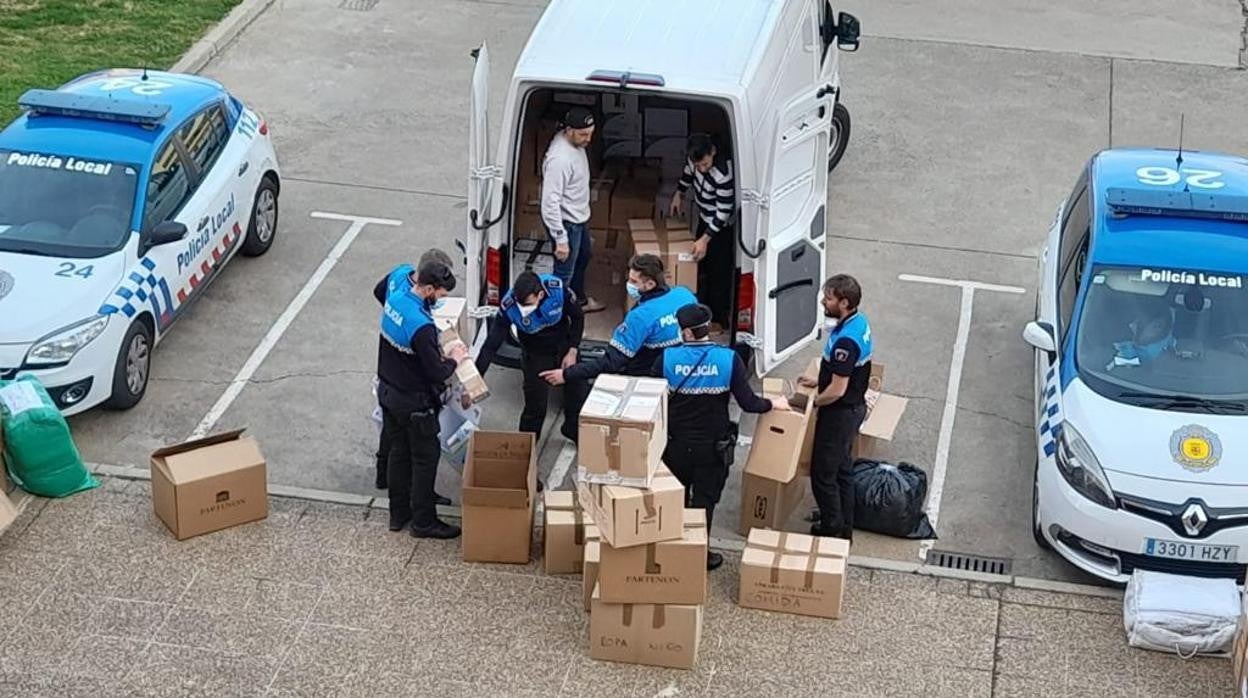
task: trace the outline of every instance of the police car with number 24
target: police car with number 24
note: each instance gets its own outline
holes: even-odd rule
[[[1053,548],[1077,567],[1106,579],[1125,583],[1136,568],[1192,575],[1243,578],[1248,552],[1248,302],[1248,160],[1228,155],[1148,149],[1102,151],[1088,163],[1052,225],[1042,260],[1036,320],[1026,325],[1023,338],[1037,349],[1035,363],[1037,462],[1033,499],[1033,532],[1040,545]]]
[[[122,409],[136,405],[147,390],[152,348],[234,254],[261,255],[272,245],[278,220],[279,169],[265,121],[216,82],[191,75],[130,70],[111,70],[84,75],[55,90],[29,90],[19,101],[25,112],[0,133],[0,379],[33,374],[67,415],[101,404]]]

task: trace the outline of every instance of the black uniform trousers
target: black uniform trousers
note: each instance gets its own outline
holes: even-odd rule
[[[711,309],[713,321],[726,329],[731,326],[732,298],[734,279],[733,271],[735,266],[734,254],[735,248],[734,232],[731,226],[726,226],[712,236],[709,242],[706,255],[700,263],[698,270],[698,300]],[[699,218],[696,235],[701,236],[707,229],[707,224]]]
[[[823,408],[818,413],[811,465],[811,481],[812,491],[820,512],[820,534],[852,539],[855,495],[852,470],[853,462],[851,455],[853,444],[866,413],[865,405]]]
[[[390,516],[392,522],[401,522],[411,517],[413,528],[433,525],[437,520],[434,488],[441,451],[439,436],[440,427],[436,408],[417,412],[403,412],[383,407],[383,433],[389,437],[388,452],[388,480],[390,496]]]
[[[540,436],[547,412],[551,386],[539,376],[542,372],[559,368],[566,349],[553,353],[526,350],[522,350],[521,365],[523,377],[523,391],[524,404],[519,423],[518,431],[532,433],[536,436]],[[577,397],[584,389],[585,383],[577,381],[569,381],[564,384],[564,401],[565,423],[571,429],[575,429],[580,406],[584,401],[584,396]]]
[[[663,456],[663,461],[685,488],[686,507],[705,509],[708,531],[713,518],[714,507],[718,504],[727,479],[729,469],[713,441],[691,441],[670,437]]]

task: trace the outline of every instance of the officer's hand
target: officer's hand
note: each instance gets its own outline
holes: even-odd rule
[[[672,216],[676,216],[681,213],[683,206],[683,197],[680,192],[676,192],[673,196],[669,208],[669,214]]]
[[[556,386],[563,385],[565,382],[564,373],[563,369],[554,369],[542,372],[538,375],[550,384]]]
[[[468,355],[468,350],[465,344],[461,341],[450,346],[448,350],[448,356],[458,364],[466,359]]]
[[[797,383],[802,387],[809,388],[817,388],[818,384],[817,379],[803,375],[797,379]]]
[[[570,246],[566,243],[560,243],[556,245],[555,252],[555,257],[560,261],[566,261],[570,254]]]
[[[790,410],[791,408],[787,398],[783,396],[769,398],[773,409],[774,410]]]
[[[466,410],[471,407],[473,403],[472,399],[470,395],[465,393],[461,395],[460,402],[462,408]]]
[[[692,254],[695,261],[701,261],[706,255],[710,237],[706,235],[703,235],[694,242],[692,249]]]
[[[575,347],[569,349],[564,356],[561,363],[561,368],[566,369],[575,364],[578,358],[578,351]]]

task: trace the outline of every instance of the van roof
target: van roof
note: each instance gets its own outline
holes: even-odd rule
[[[786,0],[701,0],[697,2],[673,2],[669,0],[552,0],[534,29],[514,72],[517,79],[538,78],[581,83],[594,71],[626,71],[662,75],[667,89],[703,92],[716,83],[722,89],[743,86],[780,17]]]

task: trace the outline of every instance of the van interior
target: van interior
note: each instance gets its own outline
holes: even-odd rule
[[[592,182],[590,227],[593,249],[586,279],[586,294],[607,306],[604,311],[586,314],[585,340],[589,343],[607,341],[627,310],[625,287],[629,257],[639,252],[661,252],[670,284],[686,285],[705,301],[707,283],[727,285],[718,296],[724,299],[714,311],[724,327],[713,338],[724,343],[731,342],[735,324],[736,262],[725,263],[722,269],[709,269],[705,260],[700,266],[679,251],[689,249],[697,223],[696,203],[687,197],[682,217],[668,218],[670,204],[686,163],[686,143],[690,133],[708,133],[717,145],[717,162],[732,160],[732,132],[727,110],[717,102],[646,94],[634,91],[552,88],[535,88],[526,95],[519,127],[510,254],[509,281],[526,269],[550,274],[554,266],[553,247],[540,215],[541,171],[545,152],[567,110],[578,105],[592,109],[599,122],[588,150]],[[724,254],[725,262],[737,257]]]

